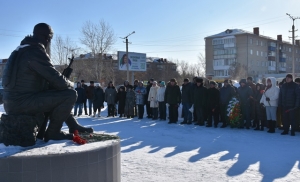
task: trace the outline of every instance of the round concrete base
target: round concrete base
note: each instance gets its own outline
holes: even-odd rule
[[[105,141],[106,145],[100,144],[101,142],[92,143],[92,147],[85,146],[89,149],[78,151],[67,150],[64,154],[60,152],[54,153],[43,154],[46,147],[34,149],[37,150],[41,150],[40,154],[34,155],[29,155],[29,153],[23,152],[11,156],[0,158],[0,181],[3,182],[73,182],[104,182],[109,181],[116,182],[120,182],[120,141],[118,140],[111,141]],[[61,148],[65,147],[66,148],[70,146],[60,146]],[[84,145],[76,147],[84,147]],[[61,151],[61,150],[56,148],[56,150]]]

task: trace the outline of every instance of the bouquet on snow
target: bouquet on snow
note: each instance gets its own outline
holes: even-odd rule
[[[237,98],[233,97],[230,101],[228,106],[227,109],[228,114],[227,114],[229,121],[230,125],[233,129],[233,127],[238,127],[239,125],[239,124],[241,117],[241,111],[239,102]]]

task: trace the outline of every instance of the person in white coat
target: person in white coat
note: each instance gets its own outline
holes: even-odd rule
[[[158,108],[157,93],[159,86],[158,88],[157,83],[158,82],[154,81],[151,88],[150,89],[148,97],[148,101],[150,101],[150,107],[152,110],[152,115],[153,113],[152,118],[153,120],[157,120],[158,118]]]
[[[159,119],[162,120],[166,120],[166,101],[165,103],[164,98],[165,94],[166,86],[164,81],[161,81],[160,86],[157,92],[157,100],[159,104]]]
[[[276,119],[276,113],[278,105],[279,94],[280,90],[279,87],[276,86],[276,80],[274,77],[271,77],[267,78],[267,85],[265,90],[260,101],[260,103],[264,105],[266,109],[266,113],[267,119],[269,123],[269,128],[268,132],[271,133],[275,133]]]

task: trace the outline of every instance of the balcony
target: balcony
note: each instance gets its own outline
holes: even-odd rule
[[[276,51],[276,47],[268,46],[268,50],[271,51]]]
[[[227,70],[231,67],[228,65],[221,65],[215,66],[214,64],[213,69],[216,70]]]
[[[279,71],[282,72],[286,72],[286,68],[284,67],[279,67]]]
[[[275,61],[275,57],[273,56],[268,56],[268,61]]]
[[[276,67],[274,66],[268,66],[268,71],[275,71],[276,69]]]
[[[279,60],[279,62],[286,62],[286,58],[284,58],[280,57]]]

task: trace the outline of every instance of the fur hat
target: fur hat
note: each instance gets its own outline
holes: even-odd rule
[[[216,85],[216,82],[214,81],[210,81],[209,84]]]
[[[196,83],[203,83],[203,79],[201,78],[196,78]]]

